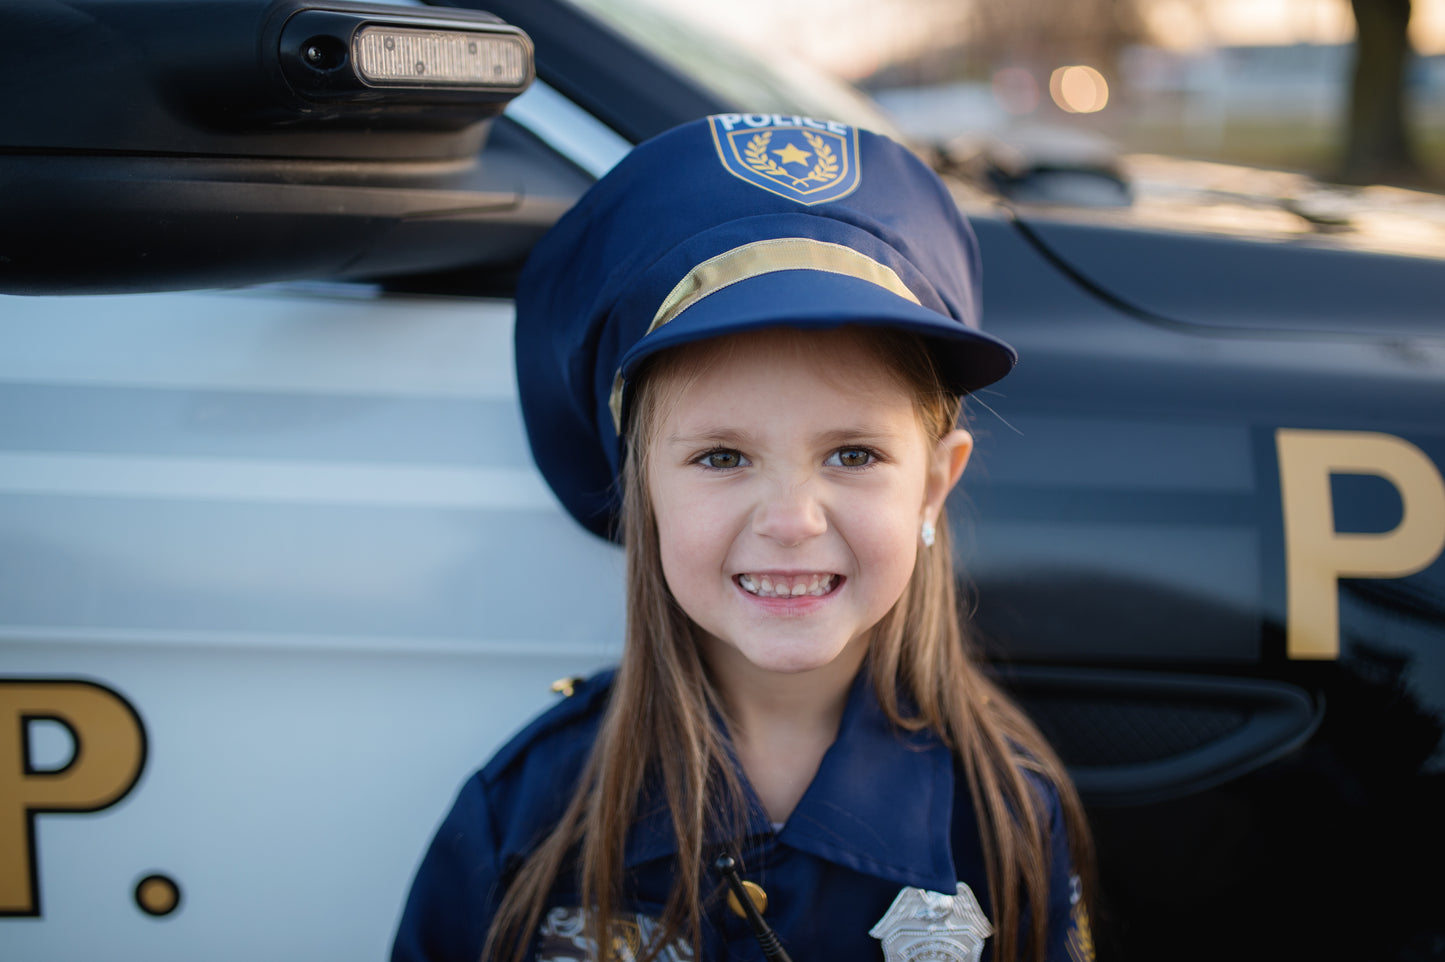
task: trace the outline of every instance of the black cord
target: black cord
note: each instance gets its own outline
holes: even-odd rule
[[[746,890],[738,873],[737,861],[732,855],[724,854],[716,860],[715,867],[724,877],[730,889],[741,906],[746,920],[765,957],[770,962],[793,962],[781,945],[776,935],[761,916]]]

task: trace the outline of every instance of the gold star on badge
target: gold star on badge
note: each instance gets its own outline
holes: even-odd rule
[[[807,164],[812,153],[800,149],[796,144],[789,143],[783,149],[771,151],[779,157],[784,164],[793,163]]]

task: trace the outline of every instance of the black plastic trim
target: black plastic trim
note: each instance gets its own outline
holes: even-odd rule
[[[1294,750],[1309,739],[1320,723],[1324,705],[1296,686],[1270,680],[1162,673],[1024,666],[1012,666],[1000,672],[1000,679],[1060,750],[1083,800],[1094,805],[1132,805],[1149,804],[1197,793],[1248,774]],[[1217,716],[1221,733],[1174,752],[1128,764],[1072,764],[1064,743],[1079,733],[1067,731],[1071,712],[1080,718],[1088,712],[1107,713],[1139,706]]]

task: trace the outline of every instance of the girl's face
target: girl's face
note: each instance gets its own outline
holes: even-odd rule
[[[784,330],[738,335],[683,350],[700,352],[676,377],[648,453],[646,474],[658,528],[662,567],[669,588],[685,612],[705,632],[704,657],[722,682],[760,680],[757,673],[801,673],[831,667],[852,673],[863,657],[871,630],[900,598],[913,570],[923,522],[934,520],[967,459],[972,439],[960,430],[937,442],[922,428],[909,388],[868,350],[867,341],[847,330],[805,334]]]

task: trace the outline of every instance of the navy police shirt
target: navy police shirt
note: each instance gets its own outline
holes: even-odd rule
[[[775,829],[756,803],[745,838],[729,847],[743,865],[743,875],[766,892],[765,918],[795,962],[893,962],[926,947],[919,943],[943,934],[949,944],[930,957],[969,961],[991,957],[991,910],[974,806],[951,752],[931,732],[902,732],[888,723],[864,671],[850,693],[836,740],[787,823]],[[581,774],[599,726],[612,678],[608,673],[578,685],[574,694],[538,718],[465,783],[418,869],[393,947],[393,962],[478,962],[490,922],[513,871],[561,817]],[[646,944],[671,890],[675,841],[666,809],[645,807],[625,844],[627,932],[639,944]],[[1050,891],[1048,960],[1085,960],[1093,954],[1072,871],[1058,798],[1045,788],[1052,811],[1053,866]],[[761,949],[745,923],[717,897],[722,879],[705,879],[703,946],[675,942],[660,956],[666,962],[713,960],[762,961]],[[534,943],[533,958],[546,962],[596,958],[575,893],[565,881],[555,890]]]

